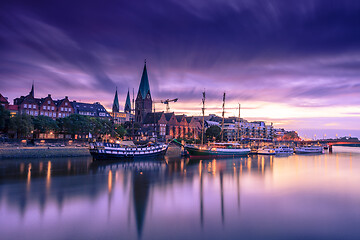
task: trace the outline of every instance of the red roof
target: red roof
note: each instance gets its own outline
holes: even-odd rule
[[[17,112],[18,108],[18,105],[9,105],[8,108],[8,110],[16,110]]]

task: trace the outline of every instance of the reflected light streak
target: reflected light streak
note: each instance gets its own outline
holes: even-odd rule
[[[216,166],[217,168],[216,164],[216,160],[215,159],[213,160],[211,166],[212,164],[212,174],[215,175],[216,173]]]
[[[49,188],[51,183],[51,161],[48,161],[47,170],[46,185],[47,188]]]
[[[265,161],[264,157],[262,157],[261,164],[262,171],[262,175],[264,175],[264,169]]]
[[[43,169],[43,162],[40,162],[39,165],[39,172],[41,173]]]
[[[112,189],[112,172],[113,171],[109,170],[108,177],[108,192],[111,193]]]
[[[71,169],[71,162],[69,159],[67,163],[67,169],[69,173]]]
[[[30,187],[31,177],[31,172],[32,166],[30,162],[28,165],[27,181],[27,189],[28,191]]]

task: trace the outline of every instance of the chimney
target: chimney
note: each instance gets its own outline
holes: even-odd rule
[[[65,99],[68,99],[68,96],[65,96]]]
[[[48,97],[51,97],[51,94],[48,94]]]

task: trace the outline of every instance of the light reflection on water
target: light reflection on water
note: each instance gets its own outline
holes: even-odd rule
[[[312,155],[293,155],[289,157],[256,156],[234,159],[216,159],[192,161],[185,159],[166,159],[162,161],[116,163],[101,164],[92,162],[91,158],[15,160],[1,160],[0,165],[0,225],[1,239],[171,239],[228,239],[241,238],[245,239],[314,238],[358,239],[360,235],[359,225],[360,219],[360,148],[334,147],[334,154]]]

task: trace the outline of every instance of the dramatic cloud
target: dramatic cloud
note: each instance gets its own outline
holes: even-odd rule
[[[221,95],[226,90],[228,99],[229,114],[235,114],[238,101],[242,104],[250,117],[278,119],[273,109],[281,105],[286,114],[279,113],[286,119],[295,118],[296,112],[314,113],[320,117],[347,116],[341,109],[355,113],[360,111],[360,1],[329,1],[325,0],[283,1],[250,0],[170,1],[12,1],[0,3],[0,73],[1,93],[11,99],[27,93],[34,79],[36,86],[36,95],[40,97],[50,93],[55,97],[68,96],[73,100],[100,101],[109,109],[116,85],[119,89],[121,99],[125,99],[126,89],[138,88],[144,59],[148,61],[148,71],[153,98],[158,99],[177,97],[181,100],[171,107],[180,112],[194,113],[199,112],[201,93],[206,88],[209,108],[215,109],[221,105]],[[360,128],[353,122],[354,128]]]

